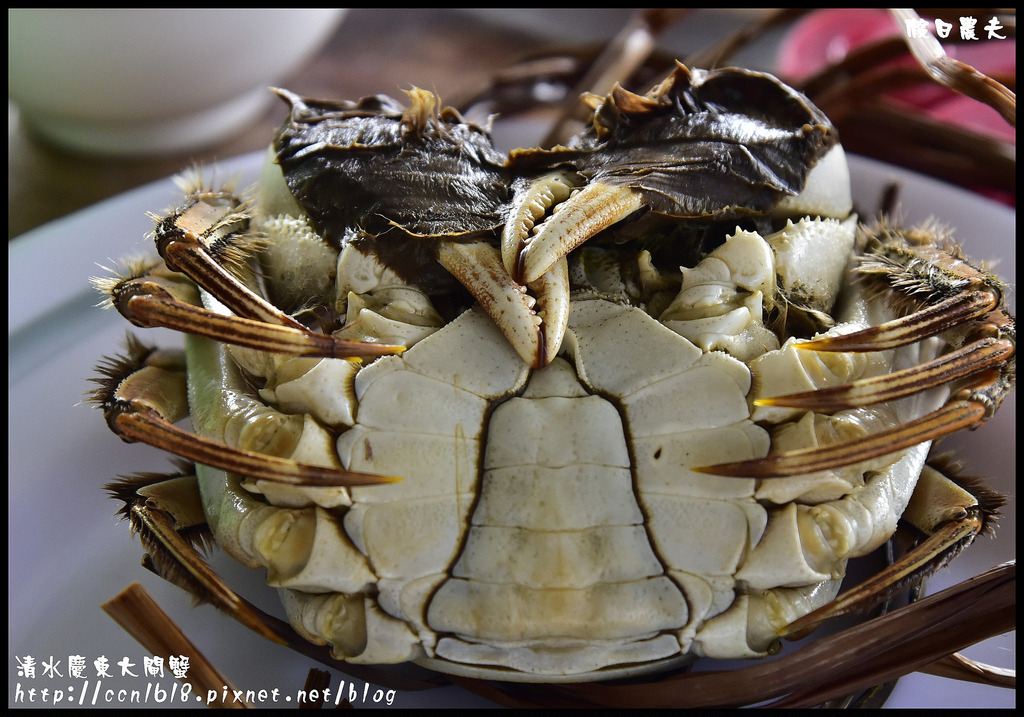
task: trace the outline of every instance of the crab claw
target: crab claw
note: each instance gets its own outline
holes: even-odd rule
[[[506,268],[516,282],[526,285],[536,281],[558,261],[602,230],[624,219],[643,208],[642,195],[633,189],[595,182],[572,194],[577,181],[569,172],[555,172],[535,181],[517,196],[502,236],[502,257]],[[554,205],[558,205],[552,216],[535,227],[535,223]]]
[[[504,267],[500,252],[486,241],[468,242],[443,241],[439,243],[438,261],[466,287],[503,333],[524,361],[537,368],[545,366],[551,362],[561,345],[568,321],[569,291],[567,261],[556,259],[553,266],[525,287],[515,282]]]

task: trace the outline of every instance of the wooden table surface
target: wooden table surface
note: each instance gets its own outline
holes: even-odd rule
[[[350,99],[378,93],[396,95],[414,85],[437,91],[445,99],[467,91],[528,52],[551,44],[593,41],[612,38],[634,12],[628,9],[576,11],[399,9],[395,10],[351,9],[326,47],[299,71],[278,83],[302,95],[327,98]],[[153,158],[110,158],[79,155],[42,143],[18,123],[16,110],[9,108],[9,239],[45,223],[132,188],[175,173],[195,163],[206,164],[266,147],[287,113],[283,104],[271,107],[259,121],[227,142],[187,153]],[[679,46],[729,32],[750,19],[745,11],[696,11],[672,28],[672,44]]]

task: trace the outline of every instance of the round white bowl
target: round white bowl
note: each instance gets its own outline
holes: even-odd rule
[[[267,88],[298,68],[323,46],[345,14],[344,9],[9,9],[9,99],[17,105],[20,119],[34,133],[56,144],[73,150],[112,155],[137,155],[182,152],[226,139],[255,120],[274,98]]]

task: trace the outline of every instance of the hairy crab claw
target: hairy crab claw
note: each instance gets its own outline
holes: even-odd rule
[[[488,131],[465,121],[453,108],[441,108],[438,96],[417,88],[408,93],[410,105],[406,108],[382,94],[355,102],[327,102],[307,100],[283,90],[277,91],[291,106],[290,116],[274,142],[275,157],[294,200],[327,243],[338,248],[349,245],[376,256],[391,270],[430,293],[454,276],[481,305],[528,365],[547,366],[559,348],[568,319],[568,278],[565,264],[555,262],[528,282],[515,282],[504,268],[494,239],[503,223],[510,197],[505,157],[493,147]]]
[[[141,473],[123,477],[105,486],[110,495],[123,503],[117,514],[129,522],[133,532],[139,536],[146,551],[143,563],[147,568],[173,582],[205,602],[216,605],[247,627],[267,639],[283,644],[287,643],[268,616],[229,588],[202,557],[213,542],[213,536],[206,521],[199,494],[194,464],[177,460],[174,473],[164,474]]]
[[[646,210],[678,220],[739,220],[787,210],[783,201],[808,190],[808,175],[817,165],[822,167],[817,183],[827,187],[846,167],[825,173],[825,165],[836,165],[839,160],[823,161],[837,142],[836,132],[826,117],[804,97],[770,75],[739,69],[691,70],[678,63],[672,75],[645,95],[638,95],[616,86],[607,97],[583,96],[594,111],[589,128],[566,145],[550,149],[514,150],[509,162],[519,176],[541,176],[519,183],[502,237],[502,257],[507,270],[517,282],[529,284],[548,272],[557,261],[604,229]],[[811,213],[845,218],[850,206],[820,201]]]

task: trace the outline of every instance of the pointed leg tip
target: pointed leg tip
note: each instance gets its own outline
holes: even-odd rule
[[[707,475],[730,478],[751,478],[760,477],[758,465],[759,461],[743,461],[745,462],[725,463],[691,468],[692,471]]]
[[[800,640],[806,638],[820,626],[824,620],[819,618],[807,619],[812,613],[802,617],[776,631],[776,635],[781,639],[792,641]]]
[[[852,351],[865,343],[860,337],[867,331],[872,331],[868,330],[834,336],[823,336],[793,343],[793,348],[801,351],[816,352],[829,352]]]

